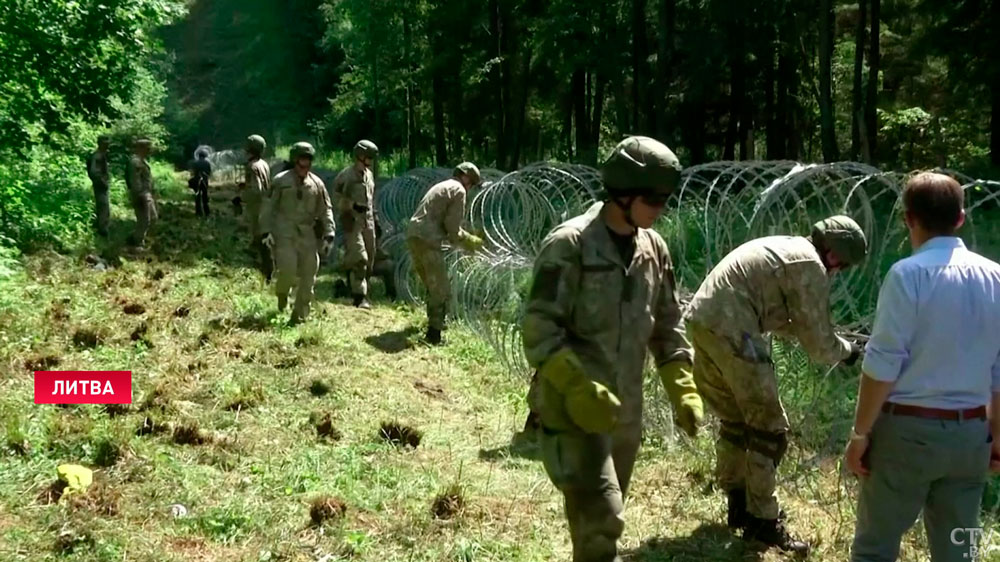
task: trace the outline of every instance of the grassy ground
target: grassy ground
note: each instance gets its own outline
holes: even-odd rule
[[[253,269],[240,226],[227,207],[227,191],[213,192],[216,216],[200,222],[179,180],[166,188],[148,252],[132,254],[120,246],[132,224],[125,209],[116,206],[113,238],[77,255],[33,254],[0,290],[0,560],[199,561],[347,560],[504,561],[568,560],[569,548],[560,499],[529,450],[511,448],[511,438],[524,420],[524,382],[505,374],[487,346],[457,325],[445,333],[450,345],[434,349],[421,345],[422,317],[415,309],[378,300],[374,311],[364,313],[333,299],[330,276],[322,275],[312,320],[295,328],[285,326],[265,285]],[[779,554],[756,552],[725,532],[722,496],[711,489],[712,445],[707,431],[693,443],[648,435],[629,499],[624,547],[633,561],[779,560]],[[840,478],[835,457],[815,458],[813,471],[786,476],[781,493],[796,532],[816,543],[813,560],[844,560],[853,528],[852,482]],[[131,369],[135,402],[128,408],[33,406],[31,370],[38,369]],[[86,497],[54,503],[48,493],[58,463],[78,462],[97,469],[97,480]],[[412,426],[423,436],[416,448],[395,446],[379,436],[383,422]],[[917,560],[916,536],[907,543],[904,560]],[[105,270],[95,269],[90,253],[113,265]],[[316,525],[313,511],[330,516]]]

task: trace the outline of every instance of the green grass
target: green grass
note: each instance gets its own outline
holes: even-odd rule
[[[198,221],[181,179],[161,184],[160,221],[151,231],[149,252],[134,254],[120,247],[132,224],[118,200],[111,242],[82,241],[74,254],[28,254],[0,280],[0,561],[313,561],[332,554],[334,560],[521,561],[568,559],[569,547],[561,500],[538,462],[511,451],[511,437],[523,424],[525,382],[506,374],[490,348],[458,324],[446,332],[447,346],[433,349],[419,343],[423,322],[420,310],[377,299],[374,311],[364,312],[332,299],[329,274],[322,273],[311,321],[287,328],[251,262],[240,226],[226,207],[229,191],[213,187],[216,217]],[[648,431],[627,507],[624,546],[633,561],[781,559],[776,553],[755,554],[725,532],[722,495],[710,489],[713,451],[710,426],[694,442]],[[783,470],[780,492],[796,532],[816,542],[815,560],[843,560],[853,531],[853,481],[838,474],[838,453],[844,437],[819,456],[794,447]],[[132,369],[135,404],[115,417],[99,406],[33,406],[30,366],[48,358],[60,369]],[[62,462],[78,462],[97,469],[97,483],[81,502],[46,504],[37,499]],[[384,422],[407,424],[423,433],[417,449],[399,448],[378,438]],[[347,506],[345,514],[315,525],[310,518],[310,503],[319,496],[339,498]],[[460,490],[463,506],[452,518],[440,519],[431,512],[436,497]],[[96,272],[83,257],[94,253],[119,266]],[[175,443],[179,427],[207,439],[200,445]],[[99,336],[96,347],[74,346],[74,336],[86,330]],[[340,436],[319,436],[314,423],[325,416]],[[905,544],[904,559],[916,558],[921,538],[916,534]],[[147,417],[166,430],[137,436]],[[663,392],[651,381],[649,401],[663,401]],[[142,304],[143,315],[125,314],[127,304]],[[174,503],[186,507],[185,517],[171,515]],[[143,337],[133,342],[132,335],[144,323]]]

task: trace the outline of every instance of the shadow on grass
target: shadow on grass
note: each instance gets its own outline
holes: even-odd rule
[[[375,348],[385,353],[391,354],[398,353],[413,348],[416,344],[410,339],[413,335],[419,333],[419,329],[413,325],[403,330],[399,331],[391,331],[376,335],[366,337],[365,342]]]
[[[480,460],[491,462],[503,461],[512,458],[521,458],[536,461],[541,459],[540,443],[534,430],[529,430],[517,433],[513,436],[509,444],[491,449],[481,449],[478,456]]]
[[[739,538],[731,533],[725,525],[718,523],[704,523],[689,535],[669,538],[655,537],[647,540],[637,548],[626,553],[623,559],[629,562],[698,562],[702,561],[725,562],[756,562],[762,560],[762,552],[755,550]]]

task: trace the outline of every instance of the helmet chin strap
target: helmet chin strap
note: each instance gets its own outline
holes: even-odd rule
[[[622,199],[617,197],[613,198],[614,203],[624,211],[624,216],[627,224],[637,231],[639,227],[637,225],[634,221],[631,210],[633,203],[637,197],[633,195],[624,198],[625,204],[622,203]]]

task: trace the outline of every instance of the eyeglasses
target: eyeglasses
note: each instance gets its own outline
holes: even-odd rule
[[[641,195],[640,198],[643,202],[645,204],[652,207],[663,207],[667,202],[670,196],[666,195],[654,194],[656,195]]]

